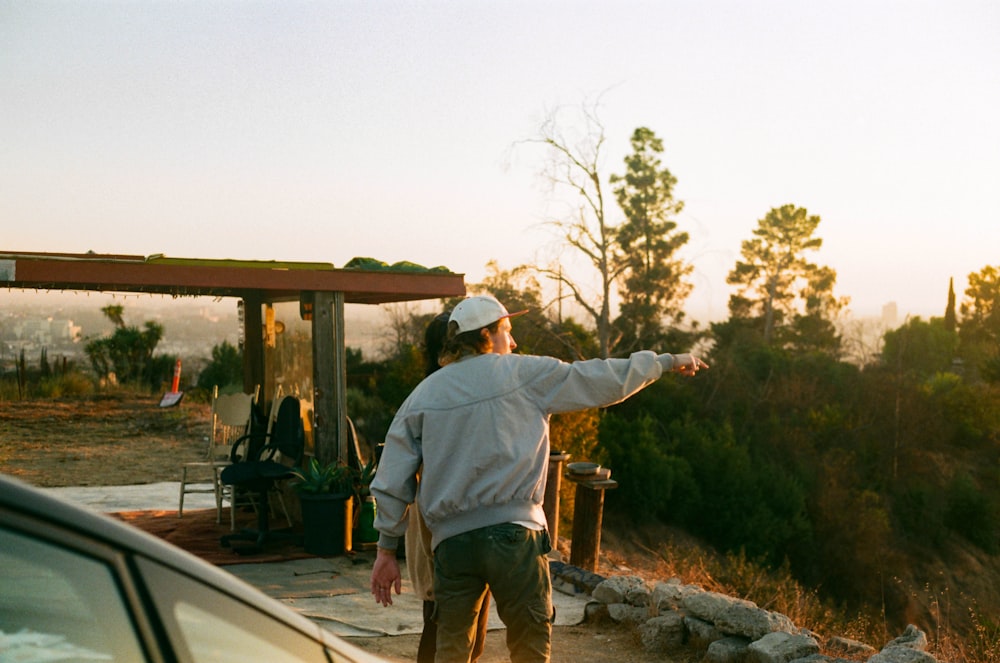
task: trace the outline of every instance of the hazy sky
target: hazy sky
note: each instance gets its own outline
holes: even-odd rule
[[[540,225],[552,207],[537,175],[545,154],[513,143],[532,136],[552,109],[597,100],[608,140],[605,173],[621,173],[631,131],[646,125],[665,141],[664,163],[677,178],[676,197],[687,204],[677,223],[692,236],[683,256],[696,268],[689,313],[700,320],[726,317],[726,276],[758,221],[772,208],[791,202],[819,216],[824,247],[814,259],[838,271],[837,294],[849,296],[857,315],[877,314],[886,302],[897,301],[901,314],[942,315],[950,276],[961,298],[968,274],[1000,262],[1000,3],[994,1],[801,1],[572,2],[459,0],[331,2],[0,0],[0,251],[64,251],[231,258],[329,261],[340,267],[355,255],[445,266],[480,281],[491,258],[507,268],[548,253],[552,238]]]

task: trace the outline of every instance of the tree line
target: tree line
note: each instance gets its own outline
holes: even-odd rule
[[[768,209],[753,228],[726,280],[733,287],[728,318],[703,329],[683,316],[691,269],[678,255],[689,238],[677,218],[684,205],[675,198],[676,179],[663,164],[664,143],[646,126],[634,130],[621,172],[605,176],[600,168],[607,139],[595,113],[586,113],[583,136],[570,137],[551,119],[529,143],[545,146],[548,157],[541,174],[554,190],[568,191],[575,200],[549,222],[564,249],[593,268],[595,288],[570,278],[559,261],[504,270],[494,263],[483,283],[469,285],[472,292],[489,291],[513,309],[531,309],[514,326],[520,352],[553,355],[567,360],[625,355],[636,349],[701,348],[712,368],[691,381],[665,379],[626,402],[602,412],[586,412],[552,418],[552,447],[613,467],[620,488],[607,494],[607,508],[625,517],[656,520],[685,530],[724,552],[738,552],[768,565],[787,567],[799,580],[848,608],[881,607],[889,620],[903,620],[911,589],[893,575],[959,540],[989,556],[1000,553],[1000,268],[989,265],[972,274],[960,303],[951,284],[939,318],[913,318],[883,336],[881,353],[863,365],[849,360],[838,322],[849,301],[835,292],[836,272],[818,261],[820,216],[792,203]],[[350,408],[374,440],[383,435],[395,408],[422,377],[421,334],[432,313],[394,321],[396,342],[384,361],[367,361],[356,351],[349,356]],[[550,278],[586,318],[563,317],[558,300],[546,302],[541,283]]]

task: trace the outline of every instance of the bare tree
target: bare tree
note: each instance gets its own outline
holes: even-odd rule
[[[537,136],[522,142],[544,145],[549,152],[540,174],[554,195],[569,194],[572,201],[567,214],[545,221],[565,245],[581,254],[597,273],[599,291],[597,297],[589,297],[580,284],[557,263],[535,268],[542,274],[556,282],[590,316],[596,329],[600,357],[608,357],[618,340],[612,323],[611,300],[614,283],[625,267],[617,254],[614,224],[609,222],[605,205],[605,193],[600,170],[606,138],[604,127],[598,116],[598,103],[584,104],[580,108],[583,129],[575,139],[564,132],[559,109],[550,113],[540,127]]]

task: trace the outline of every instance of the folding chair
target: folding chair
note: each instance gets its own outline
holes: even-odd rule
[[[219,395],[217,385],[213,390],[211,414],[212,429],[205,456],[202,460],[183,463],[181,473],[178,517],[183,517],[185,495],[195,493],[213,493],[215,497],[217,516],[217,523],[221,523],[223,501],[226,488],[220,481],[221,470],[229,464],[232,445],[250,432],[253,406],[257,396],[258,388],[253,394],[237,393]]]

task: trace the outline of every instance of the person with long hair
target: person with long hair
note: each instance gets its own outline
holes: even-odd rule
[[[433,590],[433,553],[431,549],[431,536],[415,503],[413,508],[409,509],[409,520],[404,541],[407,569],[414,591],[423,601],[423,627],[418,646],[416,663],[434,663],[437,647],[437,631],[436,608]],[[445,311],[432,319],[425,330],[424,345],[426,364],[425,378],[441,368],[439,357],[445,343],[450,312]],[[489,613],[489,593],[485,592],[479,608],[470,660],[475,663],[484,652]]]

